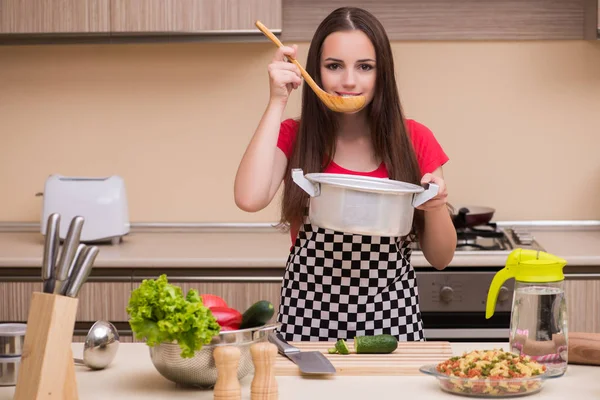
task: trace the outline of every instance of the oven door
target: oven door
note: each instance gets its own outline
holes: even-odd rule
[[[420,306],[426,340],[430,341],[473,342],[508,342],[514,284],[512,280],[505,282],[500,291],[494,315],[489,319],[485,319],[485,312],[488,290],[495,273],[501,268],[453,268],[442,271],[416,269],[417,276]]]
[[[474,342],[508,342],[509,338],[510,312],[501,312],[495,313],[493,317],[486,321],[484,312],[468,312],[454,313],[424,312],[422,316],[426,341]]]

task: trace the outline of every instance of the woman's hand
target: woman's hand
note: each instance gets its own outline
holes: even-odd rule
[[[302,82],[300,71],[296,65],[286,61],[286,55],[296,58],[297,45],[293,45],[292,47],[285,46],[278,49],[271,63],[269,64],[268,69],[270,80],[270,97],[271,101],[281,101],[286,103],[291,91],[298,88]]]
[[[447,195],[448,195],[445,183],[443,178],[430,173],[428,173],[423,176],[421,180],[421,184],[432,183],[437,184],[439,188],[438,194],[434,197],[416,208],[421,210],[428,211],[432,211],[437,210],[442,208],[446,208],[447,200]]]

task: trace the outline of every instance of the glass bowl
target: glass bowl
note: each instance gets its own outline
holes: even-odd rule
[[[437,364],[430,364],[422,366],[418,371],[436,377],[439,385],[442,390],[449,393],[470,397],[487,398],[505,398],[523,396],[533,394],[539,392],[542,388],[545,380],[554,377],[548,372],[542,374],[529,377],[517,378],[491,379],[472,378],[451,376],[445,374],[437,371]]]

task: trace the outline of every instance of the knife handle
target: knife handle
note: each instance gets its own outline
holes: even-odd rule
[[[271,331],[268,336],[268,340],[275,345],[280,353],[284,355],[298,353],[301,351],[299,349],[291,345],[282,337],[280,333]]]
[[[46,227],[45,240],[42,268],[42,278],[44,285],[43,292],[48,293],[52,293],[54,289],[55,266],[59,249],[59,240],[60,214],[56,213],[52,213],[48,218]]]
[[[85,248],[76,263],[76,264],[72,272],[73,276],[69,278],[68,285],[63,294],[69,297],[77,297],[82,286],[87,280],[91,272],[95,260],[99,252],[98,246],[90,246]]]
[[[63,248],[60,255],[56,268],[55,275],[56,280],[54,290],[54,294],[62,294],[64,286],[67,280],[70,267],[78,247],[84,222],[84,218],[81,216],[76,216],[71,220],[66,238],[63,244]]]

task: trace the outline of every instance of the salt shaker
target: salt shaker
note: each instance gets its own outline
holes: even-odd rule
[[[251,386],[251,400],[278,400],[278,388],[275,376],[274,366],[277,353],[277,349],[275,345],[269,342],[260,342],[252,345],[250,349],[253,361],[255,371],[253,380]]]
[[[241,386],[237,377],[239,361],[241,356],[239,348],[231,346],[219,346],[214,350],[213,354],[217,371],[217,380],[214,389],[214,400],[241,400]]]

